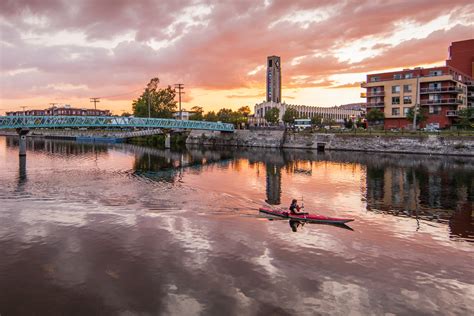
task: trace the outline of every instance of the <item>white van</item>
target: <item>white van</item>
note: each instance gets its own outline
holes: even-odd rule
[[[294,124],[295,129],[299,131],[303,130],[307,128],[311,128],[311,119],[295,119]]]

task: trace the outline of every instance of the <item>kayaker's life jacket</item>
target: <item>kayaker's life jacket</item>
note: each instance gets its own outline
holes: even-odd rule
[[[296,213],[296,211],[298,208],[298,206],[296,202],[294,203],[292,203],[289,208],[289,209],[291,212],[292,213]]]

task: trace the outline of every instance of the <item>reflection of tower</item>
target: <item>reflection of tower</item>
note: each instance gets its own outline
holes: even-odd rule
[[[267,102],[272,102],[281,103],[281,76],[280,57],[276,56],[268,56],[267,59],[267,76],[266,80],[267,84]]]
[[[266,163],[266,192],[267,198],[266,202],[272,205],[277,205],[281,204],[281,168],[275,164]]]

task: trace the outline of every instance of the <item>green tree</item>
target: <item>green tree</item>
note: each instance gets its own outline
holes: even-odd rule
[[[293,124],[295,120],[296,119],[298,118],[298,114],[297,110],[292,107],[288,107],[283,115],[282,120],[287,124]]]
[[[324,120],[324,125],[329,126],[333,126],[338,124],[335,119],[331,118]]]
[[[321,127],[323,124],[323,117],[319,115],[316,115],[311,118],[311,124],[314,126]]]
[[[354,125],[352,120],[350,117],[348,121],[347,118],[344,118],[344,124],[345,128],[352,129],[353,125]]]
[[[217,114],[218,120],[225,123],[232,123],[233,117],[233,112],[231,109],[223,108],[217,112]]]
[[[279,109],[277,108],[272,108],[265,112],[265,119],[268,123],[273,124],[274,124],[278,123],[279,119]]]
[[[164,89],[158,89],[157,85],[160,79],[156,78],[152,78],[142,94],[138,99],[133,101],[132,105],[134,117],[149,117],[148,107],[150,104],[150,117],[171,118],[173,117],[173,113],[176,109],[177,103],[175,100],[175,90],[169,86]]]
[[[426,110],[422,110],[419,109],[417,110],[416,121],[418,125],[419,123],[427,120]],[[407,120],[411,122],[413,122],[414,116],[414,107],[412,107],[407,111],[406,118]]]
[[[244,117],[248,117],[250,115],[251,111],[249,106],[243,106],[239,108],[237,112],[238,112]]]
[[[189,119],[192,120],[201,121],[204,119],[203,112],[204,112],[202,107],[198,106],[193,106],[191,109],[191,112],[192,110],[193,114],[191,114]]]
[[[378,109],[372,109],[367,113],[366,118],[369,122],[375,122],[384,120],[384,113]]]
[[[218,117],[214,111],[209,111],[211,112],[207,112],[203,117],[204,120],[207,121],[214,122],[218,121]]]
[[[474,108],[466,108],[458,111],[459,122],[459,126],[465,128],[474,128]]]
[[[124,117],[130,117],[132,114],[126,111],[122,113],[121,116]]]
[[[358,117],[355,123],[356,128],[365,128],[365,125],[363,121],[362,122],[362,118]]]

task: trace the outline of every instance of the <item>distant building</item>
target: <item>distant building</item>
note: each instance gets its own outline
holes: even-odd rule
[[[342,109],[351,110],[360,110],[365,111],[366,103],[362,103],[358,102],[360,103],[355,103],[345,104],[337,106],[335,106]]]
[[[174,119],[189,120],[191,115],[192,115],[196,112],[192,111],[189,111],[183,110],[181,111],[179,111],[173,112],[173,117]],[[181,112],[181,116],[180,114]]]
[[[364,115],[364,110],[350,110],[338,107],[321,107],[301,105],[293,105],[284,103],[266,102],[255,105],[254,112],[254,117],[253,121],[259,122],[259,125],[266,123],[264,120],[265,113],[272,108],[277,108],[279,111],[279,118],[281,122],[284,114],[288,108],[292,108],[296,110],[299,118],[307,118],[311,119],[312,117],[319,116],[326,120],[334,120],[338,123],[344,122],[344,119],[350,119],[354,120]]]
[[[276,56],[268,56],[267,59],[267,79],[266,77],[267,89],[266,98],[267,102],[272,102],[281,103],[281,70],[280,57]]]
[[[366,106],[368,112],[375,109],[381,110],[385,114],[384,125],[385,129],[398,128],[407,128],[412,126],[412,122],[408,121],[406,117],[409,110],[418,104],[423,112],[427,113],[427,120],[421,123],[420,127],[429,126],[439,128],[448,128],[458,120],[458,110],[474,106],[474,84],[473,80],[474,60],[474,39],[460,42],[451,43],[449,58],[446,62],[447,66],[434,67],[425,69],[420,67],[412,69],[404,69],[400,71],[380,73],[367,75],[367,81],[361,85],[367,90],[363,95],[367,100]]]
[[[42,109],[34,109],[22,111],[16,111],[6,112],[6,116],[25,116],[23,115],[32,116],[52,116],[56,115],[67,116],[110,116],[111,114],[109,110],[90,109],[82,108],[74,108],[69,105],[65,105],[61,107],[53,107],[41,110]]]
[[[468,75],[472,78],[474,78],[474,39],[467,40],[450,43],[449,52],[448,60],[446,60],[446,65],[456,69],[463,73]]]

